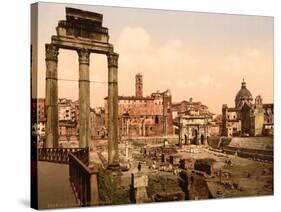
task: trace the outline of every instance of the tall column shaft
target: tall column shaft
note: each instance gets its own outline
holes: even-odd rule
[[[208,135],[208,128],[209,127],[205,126],[204,131],[204,145],[208,145],[208,137],[207,139]]]
[[[85,49],[80,49],[76,52],[78,52],[79,60],[79,144],[80,148],[84,148],[89,147],[90,139],[90,128],[89,124],[90,114],[90,95],[89,74],[89,57],[90,53],[89,50]]]
[[[143,127],[142,125],[143,129],[143,135],[141,136],[146,136],[145,125],[145,121],[143,121]]]
[[[188,125],[187,128],[187,145],[190,145],[191,144],[190,139],[190,130]]]
[[[179,147],[182,147],[182,138],[183,128],[183,124],[181,123],[181,119],[179,116]]]
[[[110,53],[107,55],[108,63],[108,163],[109,167],[112,167],[119,166],[118,145],[118,71],[117,73],[118,67],[118,54],[114,53]]]
[[[48,148],[58,147],[58,93],[57,74],[58,48],[55,46],[51,44],[46,44],[45,47],[46,59],[45,57],[46,65],[46,80],[45,97],[46,115],[47,119],[46,126],[46,142],[45,146]]]
[[[165,120],[164,127],[164,136],[167,136],[167,116],[164,116]]]
[[[126,136],[129,136],[129,119],[127,119],[126,122]]]

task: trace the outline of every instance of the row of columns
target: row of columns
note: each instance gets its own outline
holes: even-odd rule
[[[50,44],[46,44],[45,48],[46,52],[46,104],[47,119],[46,130],[46,147],[51,148],[58,147],[58,93],[57,70],[57,66],[59,50],[57,46]],[[108,161],[110,166],[115,166],[119,164],[118,161],[118,71],[118,54],[111,52],[107,53],[108,69]],[[77,50],[79,58],[79,131],[79,144],[80,148],[85,148],[89,147],[90,137],[90,127],[89,123],[90,111],[90,77],[89,73],[90,57],[90,49],[81,48]]]

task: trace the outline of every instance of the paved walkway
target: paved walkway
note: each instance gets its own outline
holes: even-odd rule
[[[38,162],[38,203],[40,209],[55,208],[59,208],[76,207],[77,205],[74,194],[70,185],[68,165],[46,162]]]

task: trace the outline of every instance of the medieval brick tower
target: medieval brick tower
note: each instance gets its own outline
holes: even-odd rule
[[[136,97],[143,97],[143,79],[141,74],[139,73],[138,73],[135,78],[136,78],[136,84],[135,82],[136,90],[135,88],[136,93]]]

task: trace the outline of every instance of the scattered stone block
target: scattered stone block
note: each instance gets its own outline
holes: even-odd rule
[[[146,188],[148,185],[148,176],[143,174],[143,173],[138,172],[140,173],[133,173],[132,176],[132,187],[134,194],[134,199],[137,204],[139,203],[143,203],[147,201],[148,199],[147,191]]]

